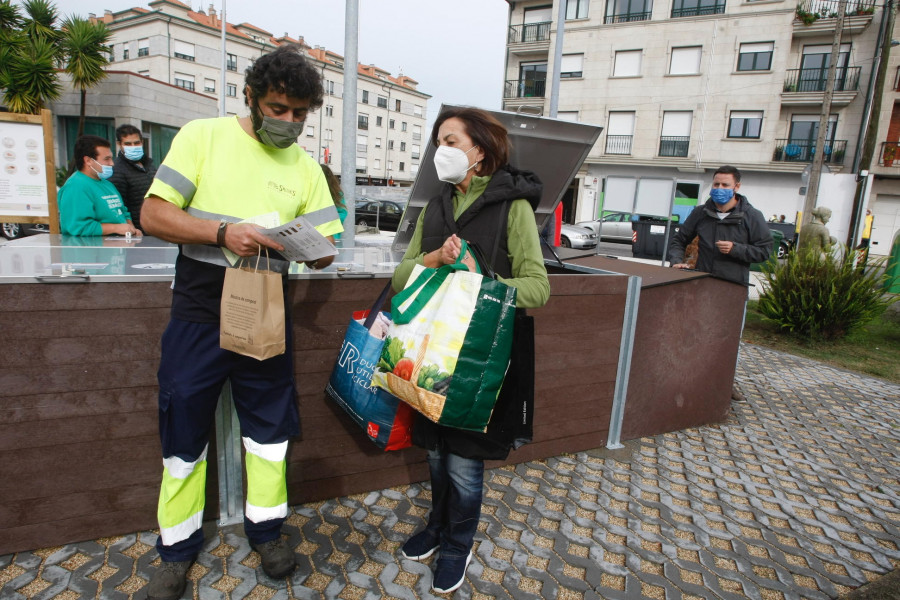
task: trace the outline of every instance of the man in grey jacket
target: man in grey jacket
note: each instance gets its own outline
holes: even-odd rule
[[[736,167],[725,165],[715,171],[709,200],[705,203],[695,208],[672,238],[668,251],[671,267],[680,269],[689,268],[683,261],[686,246],[698,235],[699,239],[697,270],[707,272],[714,276],[743,285],[749,285],[749,264],[766,261],[772,250],[773,238],[762,212],[751,206],[746,197],[737,193],[741,185],[741,173]]]

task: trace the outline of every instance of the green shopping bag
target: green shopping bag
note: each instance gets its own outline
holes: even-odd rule
[[[496,280],[467,270],[465,266],[458,263],[434,269],[416,266],[405,289],[393,298],[391,311],[393,319],[383,351],[372,378],[372,385],[387,390],[436,423],[465,430],[485,431],[509,364],[515,313],[516,289]]]

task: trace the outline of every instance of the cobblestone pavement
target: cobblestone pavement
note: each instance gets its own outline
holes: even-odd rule
[[[748,401],[735,404],[727,422],[628,442],[625,450],[584,452],[488,471],[475,558],[457,598],[649,599],[833,599],[900,566],[900,386],[745,344],[737,381]],[[423,524],[429,507],[429,490],[417,484],[294,507],[285,530],[301,566],[287,582],[267,579],[239,529],[208,532],[206,548],[191,571],[188,597],[276,599],[295,598],[430,598],[431,562],[417,563],[398,557],[399,545]],[[55,598],[144,598],[140,591],[157,562],[154,531],[0,556],[0,599]]]

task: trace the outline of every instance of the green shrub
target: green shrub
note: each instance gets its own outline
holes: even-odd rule
[[[68,170],[64,167],[59,168],[55,170],[56,187],[62,187],[68,177]]]
[[[789,254],[786,259],[775,264],[766,264],[763,268],[762,289],[758,306],[762,315],[783,329],[803,338],[833,340],[839,339],[879,315],[891,304],[900,298],[886,293],[884,285],[888,277],[884,270],[884,259],[870,260],[865,267],[857,265],[857,253],[839,247],[828,253],[798,250]]]

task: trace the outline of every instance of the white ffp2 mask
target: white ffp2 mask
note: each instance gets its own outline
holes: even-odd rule
[[[437,174],[439,180],[456,185],[465,179],[467,172],[478,164],[477,162],[470,166],[468,163],[467,153],[478,146],[474,146],[464,153],[461,149],[449,146],[439,146],[436,151],[433,159]]]

